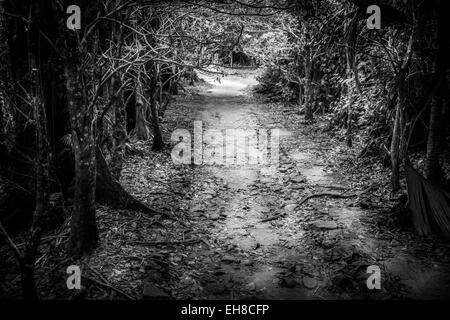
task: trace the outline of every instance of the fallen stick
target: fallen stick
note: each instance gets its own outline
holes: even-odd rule
[[[320,188],[335,189],[344,190],[348,190],[348,187],[346,187],[335,185],[325,185],[315,184],[310,186]]]
[[[136,300],[136,298],[131,296],[123,291],[107,283],[105,283],[94,278],[89,277],[87,276],[83,276],[83,278],[95,283],[99,285],[112,290],[122,295],[131,300]]]
[[[375,187],[376,186],[370,186],[370,187],[358,193],[351,194],[349,195],[333,193],[326,192],[322,193],[318,193],[307,196],[303,198],[300,202],[295,208],[294,210],[307,201],[312,198],[327,196],[335,198],[349,198],[362,195],[363,194],[369,191]],[[287,213],[283,212],[267,218],[260,221],[261,222],[267,222],[272,221],[281,217],[285,215]]]
[[[94,278],[86,277],[87,279],[100,285],[110,289],[119,293],[131,300],[137,300],[134,297],[129,295],[123,291],[111,285],[105,277],[98,271],[93,268],[89,265],[86,265],[91,271],[93,273],[102,280],[100,281]]]
[[[287,214],[285,213],[281,213],[277,214],[273,216],[260,220],[261,223],[272,221],[277,219]]]
[[[134,241],[128,242],[128,244],[135,245],[149,246],[166,245],[182,245],[180,244],[187,245],[194,244],[203,241],[200,239],[190,239],[192,240],[178,241],[156,241],[152,242],[140,241]]]

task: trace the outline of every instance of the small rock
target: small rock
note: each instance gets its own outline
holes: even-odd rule
[[[279,172],[284,173],[288,171],[288,168],[285,166],[283,166],[279,168]]]
[[[336,222],[332,221],[316,221],[314,224],[315,227],[319,229],[323,229],[330,230],[337,229],[338,227]]]
[[[245,266],[249,266],[253,265],[253,261],[252,261],[248,259],[244,260],[243,259],[242,264]]]
[[[222,262],[227,263],[239,263],[240,261],[241,260],[237,259],[234,257],[230,255],[227,255],[222,258]]]
[[[211,218],[211,220],[215,221],[219,219],[220,217],[220,215],[216,213],[214,214],[212,214],[210,218]]]
[[[306,276],[304,276],[303,279],[303,283],[304,287],[305,287],[309,289],[314,289],[317,285],[317,281],[313,278]]]
[[[204,212],[204,209],[200,206],[198,205],[193,207],[189,210],[192,212]]]
[[[290,178],[290,181],[294,183],[305,183],[306,181],[305,177],[299,176],[294,176]]]
[[[264,207],[260,209],[260,212],[264,214],[264,213],[268,213],[271,212],[271,209],[267,208],[268,207]]]
[[[272,280],[272,284],[276,285],[280,285],[282,281],[282,280],[276,278]]]
[[[249,283],[247,286],[246,286],[248,290],[253,291],[257,290],[256,289],[256,286],[254,282]]]
[[[289,204],[284,207],[284,208],[287,213],[291,213],[294,212],[297,206],[297,204]]]
[[[260,181],[262,182],[260,183],[267,184],[273,183],[273,179],[271,178],[262,178]]]

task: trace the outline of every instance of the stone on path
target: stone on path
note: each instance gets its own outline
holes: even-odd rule
[[[253,265],[253,261],[248,259],[244,260],[243,259],[242,264],[245,266],[249,266]]]
[[[292,176],[290,179],[291,182],[296,183],[305,183],[306,181],[305,177],[296,175],[297,176]]]
[[[317,285],[317,281],[313,278],[308,276],[304,276],[303,279],[303,284],[306,288],[310,289],[314,289]]]
[[[250,282],[252,283],[247,284],[247,286],[246,286],[248,290],[253,291],[254,291],[256,290],[256,286],[254,282]]]
[[[295,210],[297,206],[297,204],[287,204],[284,208],[287,214],[288,213],[293,213]]]
[[[240,261],[240,260],[230,255],[227,255],[222,258],[222,262],[227,263],[239,263]]]
[[[337,229],[338,227],[336,222],[332,221],[317,221],[313,224],[316,228],[321,229],[330,230]]]

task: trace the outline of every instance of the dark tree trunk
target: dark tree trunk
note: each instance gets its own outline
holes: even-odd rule
[[[26,301],[34,300],[38,299],[37,291],[35,283],[35,258],[31,259],[31,261],[22,261],[20,264],[21,276],[22,296],[23,300],[28,300]]]
[[[350,99],[349,103],[347,107],[347,126],[346,139],[347,147],[352,148],[353,146],[353,141],[352,124],[352,120],[353,106],[355,98],[354,93],[354,88],[350,85],[349,84],[349,89]]]
[[[4,111],[8,110],[6,95],[6,89],[9,82],[9,49],[7,41],[7,29],[6,17],[4,14],[4,0],[0,0],[0,68],[0,154],[4,156],[0,156],[0,170],[7,170],[7,160],[5,156],[8,154],[7,148],[5,144],[6,137],[5,124],[6,124],[5,120]]]
[[[299,78],[298,91],[298,97],[297,101],[298,105],[298,110],[301,110],[303,106],[303,102],[302,91],[303,89]]]
[[[426,177],[431,181],[437,184],[440,180],[441,172],[439,160],[440,160],[441,146],[442,121],[443,115],[443,100],[439,93],[432,100],[430,115],[430,121],[427,145],[426,164]]]
[[[413,46],[416,36],[417,28],[415,27],[411,33],[406,53],[400,66],[396,79],[397,101],[396,108],[393,131],[392,132],[392,139],[390,148],[391,166],[391,183],[393,191],[397,191],[400,187],[400,182],[399,184],[400,177],[399,173],[400,169],[400,165],[404,160],[406,152],[406,132],[405,113],[406,85],[405,83],[413,52]]]
[[[93,108],[89,107],[88,101],[85,100],[84,85],[82,71],[79,69],[82,64],[78,52],[78,47],[73,47],[74,52],[69,59],[66,60],[65,70],[67,97],[69,108],[71,127],[72,125],[72,141],[74,149],[75,159],[75,185],[73,211],[71,223],[70,250],[73,254],[78,255],[88,252],[95,248],[98,242],[98,232],[96,223],[95,200],[96,177],[95,154],[95,144],[93,130]]]
[[[158,107],[157,98],[156,100],[157,90],[156,67],[153,63],[152,70],[153,68],[153,73],[150,80],[151,81],[150,86],[150,100],[151,120],[153,131],[153,141],[152,150],[158,151],[163,149],[164,145],[159,120]]]
[[[44,226],[48,224],[49,200],[50,187],[49,182],[50,160],[50,148],[48,138],[48,127],[42,92],[43,94],[40,71],[35,54],[39,52],[36,39],[38,38],[40,29],[39,18],[41,12],[39,5],[31,5],[29,20],[32,21],[27,33],[27,40],[30,84],[29,95],[30,99],[29,104],[33,112],[33,116],[35,128],[35,153],[34,160],[35,166],[34,170],[35,182],[35,207],[30,231],[26,241],[23,254],[19,259],[21,273],[22,291],[24,300],[33,300],[37,299],[37,291],[35,281],[35,262]]]
[[[126,126],[126,114],[125,105],[122,98],[121,99],[122,95],[118,95],[117,93],[120,87],[120,78],[117,76],[113,78],[112,90],[113,88],[113,99],[112,104],[114,109],[115,121],[115,125],[113,131],[113,143],[111,165],[111,173],[115,180],[119,180],[121,173],[124,160],[125,152],[125,144],[127,139]]]
[[[144,93],[139,79],[137,84],[135,104],[136,116],[136,129],[137,139],[145,141],[149,139],[149,129],[147,123],[146,117],[147,113],[147,105],[143,98]]]
[[[306,44],[305,49],[304,65],[305,71],[305,90],[304,94],[305,98],[305,120],[310,123],[313,122],[312,98],[312,71],[311,50],[308,44],[307,46]]]
[[[400,152],[400,147],[401,133],[402,131],[401,126],[402,122],[401,119],[403,116],[403,109],[402,96],[398,95],[398,102],[397,102],[393,129],[392,138],[390,149],[391,165],[391,183],[393,191],[397,191],[400,187],[399,182]],[[403,90],[399,88],[399,92]]]
[[[441,143],[442,129],[443,105],[444,105],[443,94],[447,88],[446,74],[448,65],[447,60],[447,43],[445,33],[448,26],[446,14],[441,1],[438,1],[438,4],[436,12],[437,28],[437,43],[438,47],[436,55],[435,67],[435,79],[443,79],[432,101],[430,116],[430,121],[427,145],[426,168],[426,175],[429,180],[435,183],[439,183],[440,181],[441,170],[439,161],[440,159],[441,150],[440,141]]]

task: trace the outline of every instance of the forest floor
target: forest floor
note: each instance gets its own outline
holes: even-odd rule
[[[221,79],[220,83],[212,77],[202,76],[205,81],[194,87],[186,87],[188,94],[181,95],[168,111],[163,122],[165,141],[170,141],[170,134],[178,128],[188,129],[192,134],[195,120],[202,120],[203,129],[280,129],[279,163],[275,165],[175,165],[170,155],[174,142],[162,153],[151,152],[149,143],[133,143],[138,153],[128,156],[121,182],[129,192],[158,210],[172,212],[173,219],[98,206],[98,219],[101,240],[99,248],[84,260],[73,263],[82,263],[84,294],[89,299],[117,299],[130,298],[162,299],[166,298],[185,299],[369,299],[450,298],[450,243],[438,237],[420,238],[409,227],[399,227],[399,219],[394,211],[398,198],[389,193],[389,170],[373,159],[356,159],[357,150],[347,148],[343,140],[324,131],[325,123],[320,120],[313,125],[306,125],[296,109],[275,104],[265,103],[251,94],[251,87],[256,84],[255,72],[238,72]],[[43,258],[38,263],[42,274],[41,285],[46,298],[75,296],[65,288],[65,268],[60,267],[70,261],[58,262],[59,267],[48,267],[50,259]],[[367,266],[378,265],[381,270],[381,290],[369,290],[366,284]],[[350,195],[362,193],[348,198],[316,197],[298,206],[304,196],[324,192]],[[60,281],[50,290],[44,288],[54,281]],[[278,215],[276,219],[265,222],[261,220]],[[51,248],[59,247],[62,239]]]

